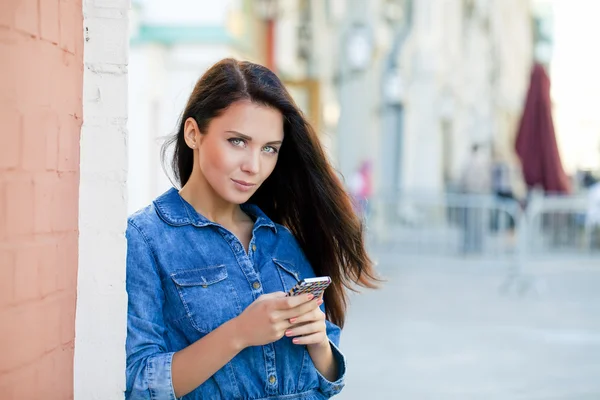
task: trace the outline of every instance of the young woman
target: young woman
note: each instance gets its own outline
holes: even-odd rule
[[[226,58],[209,69],[196,85],[184,111],[177,133],[168,144],[174,144],[173,170],[182,188],[169,190],[128,219],[127,288],[129,298],[127,348],[127,399],[325,399],[339,393],[344,384],[345,360],[338,347],[346,306],[346,290],[358,285],[373,288],[376,278],[363,241],[363,227],[353,212],[350,200],[328,162],[316,135],[276,75],[261,65]],[[321,300],[307,295],[286,297],[285,293],[301,279],[329,275],[333,281]]]

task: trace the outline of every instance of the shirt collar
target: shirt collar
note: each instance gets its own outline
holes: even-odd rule
[[[153,201],[154,206],[159,216],[167,223],[173,226],[182,226],[190,224],[199,227],[203,227],[211,225],[216,226],[220,225],[208,219],[199,213],[185,200],[180,195],[176,188],[172,188]],[[241,205],[242,210],[251,216],[255,219],[254,229],[264,226],[271,228],[277,234],[277,228],[274,222],[256,205],[246,203]]]

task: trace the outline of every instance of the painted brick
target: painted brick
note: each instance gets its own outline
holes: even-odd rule
[[[81,104],[82,90],[81,84],[83,77],[82,66],[76,55],[67,52],[56,46],[54,48],[59,56],[52,65],[48,67],[49,73],[57,78],[50,82],[50,90],[53,94],[53,107],[60,110],[69,110],[65,115],[75,114],[81,117],[82,102]]]
[[[83,33],[81,24],[82,14],[81,8],[72,7],[74,6],[66,0],[59,0],[60,22],[60,47],[69,52],[74,54],[76,49],[75,48],[77,38],[83,37]]]
[[[60,130],[57,116],[55,111],[49,108],[41,108],[35,115],[27,117],[24,124],[22,154],[22,167],[26,170],[40,170],[40,161],[42,161],[41,167],[45,168],[48,163],[48,154],[53,149],[57,149],[57,144],[52,142],[52,139],[57,138]],[[50,164],[53,160],[53,156],[50,156]],[[50,144],[50,149],[46,148]]]
[[[2,126],[2,133],[0,136],[0,169],[13,169],[18,166],[20,159],[21,122],[21,114],[12,106],[8,105],[5,107],[0,107],[0,126]]]
[[[0,336],[4,339],[0,344],[3,356],[0,360],[0,373],[23,366],[35,361],[45,353],[59,347],[60,343],[60,311],[58,298],[48,298],[35,302],[30,302],[17,307],[12,307],[0,313],[0,317],[6,318],[12,323],[0,325]]]
[[[15,31],[6,29],[0,29],[0,60],[2,60],[2,67],[3,73],[12,78],[10,79],[6,79],[1,83],[0,98],[0,106],[4,107],[6,106],[13,105],[16,99],[17,87],[16,83],[18,74],[15,65],[15,54],[14,45],[17,39],[18,35]]]
[[[52,393],[52,398],[61,399],[68,399],[72,392],[72,374],[73,350],[68,348],[65,349],[57,348],[42,359],[36,369],[36,382],[38,387],[45,393]]]
[[[16,259],[14,271],[14,302],[19,303],[39,298],[38,283],[39,276],[38,269],[38,264],[39,256],[37,248],[29,246],[21,246],[16,251]]]
[[[61,312],[60,321],[60,342],[63,346],[69,344],[73,345],[73,339],[75,335],[75,326],[76,304],[77,293],[75,286],[65,293],[61,300],[61,304],[60,308]]]
[[[38,328],[38,337],[43,344],[43,352],[47,353],[55,349],[60,347],[61,341],[61,330],[60,326],[61,318],[61,312],[60,308],[61,304],[61,297],[53,296],[44,299],[40,304],[40,313],[37,324]]]
[[[16,3],[7,1],[0,1],[0,26],[5,27],[13,27],[15,18]],[[0,57],[3,61],[7,59]]]
[[[45,344],[40,339],[39,334],[43,328],[40,324],[41,309],[38,303],[29,303],[22,306],[9,308],[4,310],[0,310],[0,317],[2,321],[10,321],[10,323],[0,324],[0,354],[4,355],[0,359],[0,374],[7,372],[28,364],[35,360],[44,352]]]
[[[38,0],[21,0],[16,2],[15,19],[15,28],[30,35],[35,36],[39,35],[38,27],[39,23],[39,19]]]
[[[53,231],[60,232],[76,231],[78,226],[78,213],[79,203],[78,192],[73,191],[73,188],[78,186],[79,176],[77,173],[63,173],[58,177],[54,191],[54,206],[52,212],[52,221]]]
[[[111,70],[111,74],[103,73],[88,73],[86,83],[84,90],[84,101],[86,105],[86,115],[91,116],[101,116],[112,119],[119,118],[127,119],[127,96],[123,96],[122,88],[128,86],[127,75],[124,68],[121,70]]]
[[[73,347],[67,347],[65,348],[58,348],[47,355],[37,371],[37,385],[46,393],[53,393],[54,398],[63,400],[72,399],[73,377]],[[45,390],[45,388],[51,388],[52,391]]]
[[[58,44],[60,39],[59,20],[59,0],[42,0],[40,3],[40,31],[41,38],[55,44]]]
[[[45,158],[45,169],[49,171],[57,171],[58,167],[59,140],[60,127],[61,126],[57,126],[55,130],[54,127],[49,127],[44,130],[45,134],[45,149],[46,153]]]
[[[69,266],[76,265],[78,258],[78,243],[79,237],[78,232],[72,232],[67,234],[63,234],[57,242],[56,251],[56,257],[59,262],[57,266],[58,275],[57,280],[57,290],[74,290],[77,286],[77,271]]]
[[[62,265],[64,261],[57,258],[57,246],[55,242],[53,242],[40,245],[39,252],[40,257],[38,261],[38,269],[39,279],[36,286],[41,296],[44,297],[59,290],[58,285],[58,278],[60,270],[68,267]]]
[[[0,376],[0,398],[12,400],[14,399],[33,400],[40,398],[40,394],[35,383],[37,376],[35,365],[30,365],[28,366],[4,375]],[[24,382],[28,384],[23,384]]]
[[[52,393],[55,398],[60,398],[58,392],[60,376],[57,373],[58,361],[56,356],[60,349],[56,349],[50,353],[46,354],[40,359],[36,365],[36,386],[39,388],[44,388],[46,393]]]
[[[125,67],[128,62],[128,45],[129,37],[122,32],[127,32],[128,26],[127,14],[125,11],[120,18],[86,18],[85,23],[90,40],[86,42],[86,50],[84,53],[84,61],[87,65],[91,64],[120,65]]]
[[[33,186],[33,182],[30,178],[22,181],[14,181],[6,182],[4,186],[5,197],[6,233],[10,236],[32,235],[34,229],[33,206],[33,197],[34,193]]]
[[[73,400],[74,372],[74,348],[72,343],[71,345],[63,347],[58,350],[57,363],[58,376],[60,377],[58,393],[64,400]],[[74,329],[73,334],[74,336]]]
[[[15,399],[13,387],[14,385],[12,381],[12,376],[6,375],[2,376],[0,376],[0,398],[5,399]]]
[[[71,172],[79,170],[80,154],[79,148],[81,127],[81,119],[78,119],[71,115],[64,115],[61,117],[58,141],[58,160],[57,167],[58,171]]]
[[[52,114],[52,110],[47,109],[31,111],[27,114],[23,116],[23,129],[21,151],[21,157],[22,161],[21,166],[24,171],[35,171],[39,170],[40,159],[45,163],[46,151],[46,139],[44,135],[44,126],[49,126],[55,118]],[[54,124],[59,124],[55,120]]]
[[[4,180],[2,178],[2,173],[0,173],[0,244],[7,238],[7,214],[6,216],[7,208],[7,197],[5,193],[5,189],[6,185]]]
[[[37,399],[44,398],[73,399],[73,353],[78,247],[78,213],[79,139],[82,116],[83,58],[82,5],[80,0],[2,0],[0,4],[0,25],[10,29],[0,29],[0,59],[5,61],[0,78],[0,245],[0,322],[0,343],[0,399]]]
[[[40,75],[33,77],[29,77],[35,81],[37,87],[36,104],[56,110],[62,110],[56,107],[55,101],[57,97],[64,96],[62,90],[56,90],[53,86],[53,81],[57,75],[55,71],[62,63],[62,59],[65,52],[57,46],[44,41],[38,40],[36,44],[38,49],[35,51],[47,62],[36,65],[34,71]]]
[[[95,152],[86,155],[86,162],[81,165],[81,174],[90,174],[90,176],[100,176],[108,178],[112,181],[117,181],[123,179],[124,170],[122,160],[127,159],[127,130],[122,126],[117,125],[97,126],[92,126],[88,124],[86,127],[86,136],[81,139],[82,146],[94,144]],[[88,106],[86,113],[90,110]]]
[[[16,91],[16,78],[18,78],[19,72],[17,72],[16,63],[16,56],[15,45],[24,35],[15,31],[0,27],[0,59],[2,62],[0,65],[2,76],[10,76],[11,79],[0,80],[0,105],[10,105],[14,107],[14,103]]]
[[[41,50],[38,39],[22,35],[18,35],[15,42],[12,46],[10,58],[13,70],[15,83],[17,88],[16,94],[17,106],[20,112],[24,115],[34,109],[39,100],[39,96],[47,96],[44,94],[40,94],[39,90],[42,70],[40,62],[32,62],[31,57],[32,54],[39,54]]]
[[[55,203],[55,191],[54,187],[58,179],[57,174],[54,172],[38,173],[34,185],[34,221],[37,234],[38,233],[49,233],[53,231],[53,213],[56,206]]]
[[[0,307],[3,307],[13,302],[14,296],[15,262],[15,253],[13,249],[7,248],[0,248]]]
[[[107,210],[112,210],[119,207],[126,193],[126,184],[125,182],[126,174],[124,169],[121,175],[115,174],[115,179],[102,179],[98,175],[90,174],[82,175],[80,198],[81,203],[90,205],[97,204],[94,208],[101,207],[106,207]],[[125,226],[125,219],[117,213],[108,213],[104,214],[96,212],[86,212],[82,209],[80,220],[80,225],[92,228],[96,231],[103,231],[112,234],[120,233]],[[102,199],[103,203],[98,205],[96,199]],[[110,226],[111,230],[105,228]]]

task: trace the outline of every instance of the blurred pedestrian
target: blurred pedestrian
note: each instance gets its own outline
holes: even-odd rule
[[[513,164],[509,162],[507,158],[502,155],[498,149],[494,148],[491,177],[491,185],[492,191],[499,204],[505,206],[501,208],[509,211],[494,210],[492,217],[492,231],[499,231],[508,230],[510,239],[513,239],[516,221],[523,205],[522,196],[523,190],[519,190],[519,184],[524,188],[524,182],[520,170]]]
[[[371,161],[367,160],[361,163],[359,167],[352,176],[350,182],[350,191],[352,196],[356,211],[364,220],[368,219],[370,211],[370,200],[373,192],[372,171],[372,165]]]
[[[183,112],[177,133],[168,144],[175,146],[172,164],[180,189],[172,188],[129,218],[127,232],[127,271],[128,313],[126,399],[289,399],[319,400],[339,394],[344,385],[346,362],[338,347],[347,299],[346,289],[358,285],[374,288],[376,278],[363,241],[363,227],[352,210],[351,201],[327,160],[316,134],[276,75],[261,65],[226,58],[209,69],[198,81]],[[332,282],[322,299],[306,294],[286,296],[299,279],[328,275]]]
[[[484,211],[477,202],[479,195],[490,194],[491,190],[491,164],[488,156],[481,145],[477,144],[472,146],[470,155],[463,167],[460,180],[460,186],[462,193],[467,195],[465,198],[468,203],[465,207],[463,218],[463,232],[462,251],[465,253],[478,253],[482,251],[485,222],[485,218]]]

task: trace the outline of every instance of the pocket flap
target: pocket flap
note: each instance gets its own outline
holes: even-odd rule
[[[293,263],[286,261],[284,261],[273,258],[273,262],[282,270],[286,272],[292,276],[297,280],[295,281],[299,281],[300,279],[298,272],[297,272]]]
[[[220,282],[228,277],[227,270],[225,265],[220,265],[218,266],[213,266],[204,268],[179,271],[172,274],[171,275],[172,280],[178,285],[183,287],[190,286],[208,286]]]

